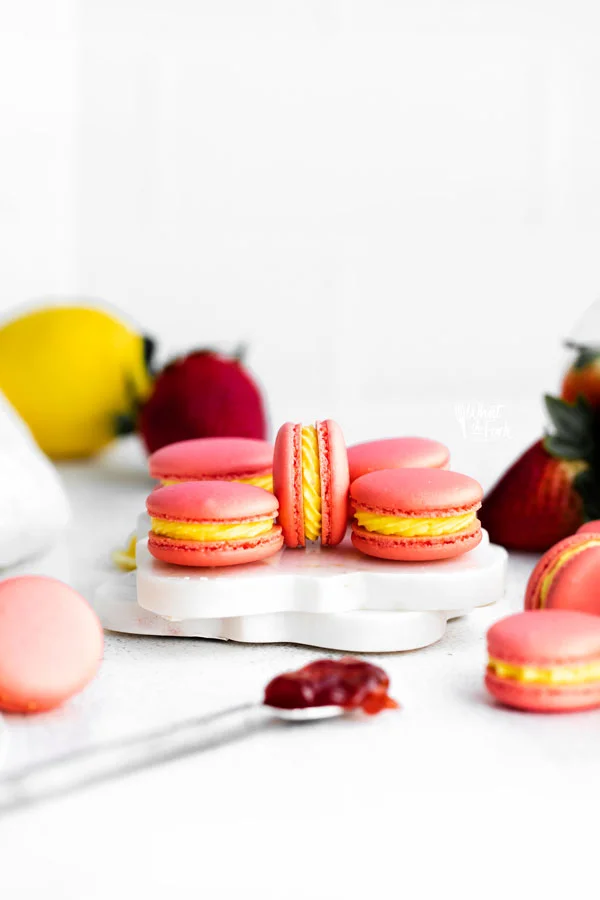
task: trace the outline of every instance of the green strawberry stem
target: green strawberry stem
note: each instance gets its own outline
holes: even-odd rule
[[[154,366],[154,357],[157,345],[155,340],[148,336],[143,336],[143,357],[147,372],[152,377],[156,374]]]
[[[600,355],[600,346],[580,344],[572,341],[566,341],[565,345],[568,349],[573,350],[578,354],[571,367],[573,370],[581,370],[594,363]]]
[[[591,463],[594,455],[594,418],[591,408],[582,396],[572,405],[559,398],[546,395],[545,400],[546,408],[554,428],[554,433],[545,435],[544,443],[545,449],[554,457],[570,460],[583,460]]]
[[[114,414],[113,425],[114,432],[117,437],[123,437],[135,432],[137,428],[137,423],[142,403],[141,399],[136,390],[134,382],[126,376],[125,385],[125,390],[128,400],[128,410]],[[156,342],[150,336],[143,336],[143,357],[145,366],[150,378],[154,378],[156,374],[154,366],[154,356],[156,348]]]
[[[543,443],[546,450],[551,456],[569,463],[584,465],[579,471],[574,470],[573,487],[582,498],[585,520],[600,518],[600,486],[598,476],[600,469],[600,420],[586,400],[581,396],[572,404],[547,394],[544,399],[547,411],[553,426],[553,431],[545,435]]]

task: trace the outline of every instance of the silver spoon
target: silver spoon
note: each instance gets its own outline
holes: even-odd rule
[[[137,735],[103,743],[71,752],[13,772],[0,779],[0,813],[66,794],[95,783],[206,750],[249,735],[263,727],[271,726],[279,722],[292,723],[312,722],[344,715],[347,710],[338,706],[327,706],[288,710],[268,706],[263,703],[247,703],[226,710],[200,717],[192,718]],[[0,742],[5,745],[7,731],[0,718],[0,727],[5,734],[0,734]]]

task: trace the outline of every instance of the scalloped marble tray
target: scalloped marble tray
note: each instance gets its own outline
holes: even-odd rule
[[[318,545],[296,550],[285,549],[266,560],[242,566],[210,569],[176,567],[156,561],[148,551],[146,538],[137,542],[137,597],[139,605],[149,611],[172,620],[236,617],[278,612],[337,613],[361,610],[384,611],[430,611],[467,610],[494,602],[503,595],[507,555],[504,549],[490,544],[485,532],[481,544],[470,552],[454,559],[427,563],[399,563],[370,558],[354,550],[348,536],[339,547],[323,549]]]
[[[223,569],[185,569],[160,563],[150,556],[144,539],[137,543],[138,572],[114,577],[97,589],[94,604],[105,628],[129,633],[213,638],[255,643],[289,642],[355,652],[385,652],[414,649],[431,644],[443,636],[447,621],[474,608],[496,602],[504,593],[507,553],[501,548],[490,544],[487,535],[476,549],[456,559],[425,564],[392,563],[371,559],[354,551],[348,539],[340,547],[328,549],[286,550],[261,563]]]
[[[104,627],[110,630],[135,634],[176,637],[197,637],[249,643],[294,643],[350,652],[388,652],[421,648],[437,641],[445,634],[447,620],[454,615],[436,611],[422,612],[387,612],[359,611],[335,614],[321,614],[296,612],[270,613],[222,618],[199,619],[174,622],[145,610],[138,605],[136,598],[135,573],[113,577],[97,590],[93,603]]]

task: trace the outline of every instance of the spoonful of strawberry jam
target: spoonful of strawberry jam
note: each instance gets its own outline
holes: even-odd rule
[[[333,707],[337,713],[354,710],[360,710],[372,716],[386,709],[398,708],[398,703],[388,695],[389,679],[384,669],[354,658],[346,657],[339,660],[324,659],[313,662],[298,670],[279,675],[268,684],[265,691],[264,704],[277,710],[310,710]]]
[[[82,748],[23,769],[0,774],[0,813],[71,792],[84,786],[219,746],[248,735],[279,720],[287,722],[310,722],[359,710],[371,716],[387,709],[398,708],[398,704],[388,695],[389,679],[384,669],[350,657],[338,660],[324,659],[313,662],[296,671],[280,674],[267,685],[262,702],[249,702],[210,714],[190,718],[136,735]]]

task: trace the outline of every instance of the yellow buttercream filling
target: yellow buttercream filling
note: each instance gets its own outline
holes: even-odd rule
[[[558,666],[550,668],[545,667],[523,666],[505,663],[490,657],[488,665],[488,670],[499,677],[524,683],[546,685],[572,685],[583,684],[600,680],[600,662],[569,666]]]
[[[317,540],[321,534],[322,519],[321,506],[321,486],[317,431],[314,426],[302,427],[301,438],[302,484],[304,519],[304,535],[307,540]]]
[[[380,515],[360,508],[355,511],[355,517],[359,525],[369,531],[387,535],[396,535],[404,537],[416,537],[429,536],[434,537],[453,534],[463,531],[475,521],[476,515],[474,511],[456,516],[438,517],[401,517]]]
[[[136,557],[136,550],[137,536],[134,534],[130,539],[129,543],[123,549],[116,551],[112,554],[112,560],[117,567],[124,571],[132,571],[137,568]]]
[[[240,482],[253,485],[264,489],[272,493],[273,493],[273,477],[271,473],[262,475],[240,479],[235,479]]]
[[[561,567],[570,559],[592,546],[600,546],[600,541],[596,539],[592,539],[572,548],[564,552],[555,563],[541,581],[539,607],[544,608],[546,604],[547,598],[551,584],[555,576]]]
[[[273,493],[273,478],[272,473],[249,477],[247,478],[231,479],[240,483],[250,484],[264,489],[272,493]],[[183,479],[177,480],[173,479],[161,480],[161,486],[167,486],[184,482],[191,479]]]
[[[204,522],[194,523],[152,518],[151,523],[152,532],[156,535],[178,540],[205,542],[252,539],[268,533],[273,528],[273,518],[263,519],[251,522],[212,523]]]

